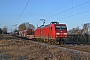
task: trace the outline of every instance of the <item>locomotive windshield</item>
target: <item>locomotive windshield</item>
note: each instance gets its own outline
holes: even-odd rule
[[[58,30],[67,30],[67,27],[65,26],[56,26],[55,29]]]

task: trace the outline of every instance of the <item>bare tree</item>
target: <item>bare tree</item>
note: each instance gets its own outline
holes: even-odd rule
[[[69,31],[70,34],[81,34],[81,30],[78,25],[76,28],[73,28],[70,30]]]
[[[35,26],[33,24],[29,24],[28,30],[29,29],[35,29]]]
[[[2,34],[2,29],[0,27],[0,34]]]
[[[7,27],[5,26],[2,30],[5,35],[7,32]]]
[[[83,25],[83,33],[88,34],[89,34],[90,24],[90,23],[86,23],[84,24]]]
[[[33,24],[29,24],[29,22],[25,22],[25,23],[20,24],[18,28],[18,30],[22,30],[31,29],[35,29],[34,25]]]
[[[23,23],[19,25],[18,30],[21,31],[26,29],[26,25]]]

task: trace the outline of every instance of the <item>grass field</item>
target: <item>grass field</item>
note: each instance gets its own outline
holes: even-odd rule
[[[6,36],[1,36],[4,38],[0,40],[0,60],[90,60],[90,54],[87,55],[82,53],[77,53],[77,54],[74,52],[70,51],[57,48],[53,48],[52,46],[43,46],[39,44],[35,43],[31,42],[33,41],[27,40],[22,40],[14,38],[14,36],[12,39],[12,36],[4,35]]]

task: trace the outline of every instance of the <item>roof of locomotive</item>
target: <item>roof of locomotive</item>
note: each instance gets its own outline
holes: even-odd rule
[[[59,24],[59,22],[52,22],[49,24]]]
[[[50,24],[46,25],[42,25],[39,27],[37,28],[42,28],[47,27],[53,25],[67,25],[65,24],[59,24],[59,22],[51,22]]]

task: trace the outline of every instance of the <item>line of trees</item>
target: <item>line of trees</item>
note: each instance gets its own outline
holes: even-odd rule
[[[35,29],[35,26],[34,25],[29,23],[30,22],[23,22],[25,23],[21,23],[18,27],[18,29],[13,30],[16,31],[20,31],[30,29]]]
[[[2,34],[2,29],[0,27],[0,34]]]
[[[78,42],[88,44],[90,44],[90,23],[87,23],[83,24],[83,26],[81,30],[79,27],[79,26],[75,28],[72,28],[72,29],[68,31],[69,36],[68,37],[68,41],[71,42]]]
[[[35,26],[34,25],[29,23],[30,22],[23,22],[25,23],[21,23],[18,27],[18,29],[15,29],[14,32],[16,31],[20,31],[30,29],[35,29]],[[7,27],[5,26],[4,28],[0,28],[0,34],[7,34]]]
[[[3,27],[5,28],[0,28],[0,34],[7,34],[7,27]]]

